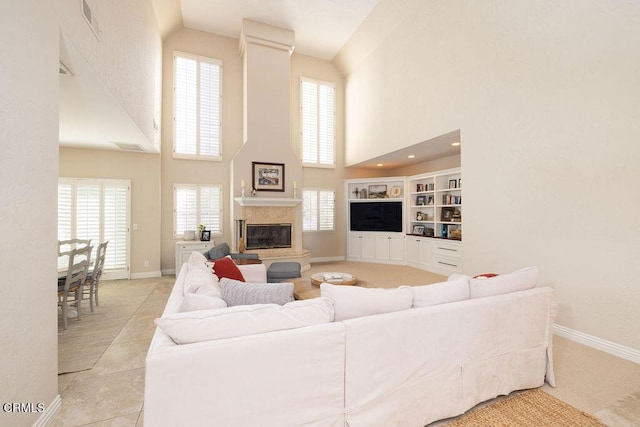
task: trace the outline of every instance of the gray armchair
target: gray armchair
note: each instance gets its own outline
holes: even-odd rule
[[[250,259],[259,259],[258,254],[252,253],[231,253],[229,245],[226,243],[220,243],[202,254],[209,260],[214,260],[222,258],[229,255],[234,259],[243,259],[241,258]]]

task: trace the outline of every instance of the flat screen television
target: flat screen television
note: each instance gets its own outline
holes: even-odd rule
[[[403,222],[402,201],[379,201],[377,202],[350,202],[349,216],[350,220],[350,231],[368,231],[391,232],[402,232],[403,228]]]

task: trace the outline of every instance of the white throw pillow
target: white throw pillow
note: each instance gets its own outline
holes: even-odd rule
[[[422,307],[459,301],[470,299],[469,285],[467,276],[460,276],[458,278],[444,282],[426,285],[409,287],[413,294],[413,307]]]
[[[183,290],[184,295],[192,293],[202,294],[220,298],[221,296],[221,291],[217,277],[203,265],[203,267],[190,267],[185,279]]]
[[[491,278],[473,278],[469,280],[470,299],[503,294],[529,289],[535,287],[538,281],[538,271],[537,267],[528,267],[511,273],[501,274]]]
[[[227,308],[227,305],[222,298],[203,294],[189,293],[184,296],[183,300],[177,312],[182,312],[202,310]]]
[[[412,306],[413,294],[408,286],[402,286],[398,288],[389,289],[383,288],[365,288],[356,286],[334,285],[327,283],[320,284],[321,296],[329,298],[334,301],[335,317],[336,321],[365,316],[397,311],[408,309]]]
[[[332,302],[326,298],[316,298],[308,300],[290,302],[282,306],[274,304],[266,304],[230,307],[225,309],[205,310],[177,313],[161,318],[155,319],[155,323],[178,344],[183,344],[257,334],[281,330],[297,328],[334,321],[334,311]]]

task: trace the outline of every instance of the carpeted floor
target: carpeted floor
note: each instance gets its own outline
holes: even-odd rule
[[[587,427],[596,427],[607,426],[593,416],[577,409],[551,396],[539,389],[534,389],[514,393],[487,406],[473,410],[467,414],[459,417],[446,426],[451,427],[471,427],[540,426]]]

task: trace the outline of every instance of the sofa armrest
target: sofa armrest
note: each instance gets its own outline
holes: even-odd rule
[[[246,265],[239,265],[238,267],[244,277],[246,282],[259,283],[266,283],[267,281],[266,266],[263,264],[250,264]]]

